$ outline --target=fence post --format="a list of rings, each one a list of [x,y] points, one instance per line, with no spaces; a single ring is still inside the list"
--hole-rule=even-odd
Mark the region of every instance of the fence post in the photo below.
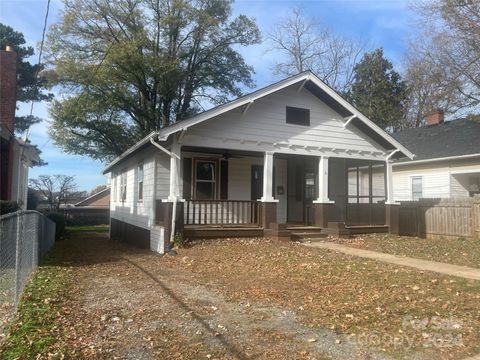
[[[34,219],[34,234],[32,244],[32,268],[35,268],[38,264],[38,245],[42,234],[40,230],[39,222],[39,218],[37,214],[33,214],[35,215]]]
[[[20,269],[21,265],[21,246],[20,242],[22,241],[22,232],[23,234],[22,228],[23,224],[22,223],[22,214],[23,213],[19,212],[17,217],[16,240],[16,252],[15,257],[16,255],[15,266],[15,291],[14,302],[15,308],[17,307],[19,298],[20,278],[21,273]]]
[[[472,213],[471,211],[472,217],[472,239],[477,239],[477,236],[480,240],[480,195],[476,195],[478,196],[474,196],[472,203]]]

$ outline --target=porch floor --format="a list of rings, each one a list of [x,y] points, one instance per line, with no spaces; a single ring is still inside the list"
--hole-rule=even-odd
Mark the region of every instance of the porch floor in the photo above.
[[[218,238],[232,238],[239,237],[237,238],[248,237],[263,237],[263,228],[257,225],[245,225],[233,224],[231,225],[186,225],[184,228],[184,234],[186,238],[191,239]]]
[[[184,232],[186,238],[191,239],[211,238],[260,237],[264,237],[264,230],[260,225],[244,224],[246,225],[236,224],[212,225],[207,224],[203,225],[185,225]],[[388,232],[388,225],[356,225],[354,226],[346,226],[345,228],[349,233],[351,235],[373,233],[384,233]],[[285,229],[293,234],[299,235],[302,234],[309,238],[314,237],[315,234],[320,234],[322,228],[317,226],[297,224],[287,224]]]

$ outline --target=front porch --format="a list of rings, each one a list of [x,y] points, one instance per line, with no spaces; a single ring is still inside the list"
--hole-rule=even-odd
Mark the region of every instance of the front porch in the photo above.
[[[183,148],[178,154],[178,159],[171,160],[171,189],[174,195],[165,200],[157,200],[156,213],[156,224],[170,227],[176,233],[181,231],[186,238],[229,237],[257,237],[267,235],[282,235],[304,233],[309,235],[332,233],[342,235],[373,232],[387,232],[392,218],[388,208],[388,174],[389,162],[350,158],[297,155],[268,152],[264,153],[202,148]]]

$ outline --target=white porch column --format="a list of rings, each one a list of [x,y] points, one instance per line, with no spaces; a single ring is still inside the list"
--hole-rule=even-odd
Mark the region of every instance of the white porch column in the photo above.
[[[265,152],[264,158],[263,179],[263,195],[260,200],[263,202],[277,202],[272,195],[273,191],[273,160],[274,152]]]
[[[386,204],[395,204],[394,200],[393,187],[393,177],[392,166],[392,162],[386,159]]]
[[[168,201],[173,202],[177,202],[180,198],[180,167],[181,145],[174,142],[171,149],[171,153],[175,156],[170,156],[170,183]]]
[[[329,157],[325,156],[319,157],[318,172],[318,198],[313,203],[334,203],[328,197],[328,163]]]

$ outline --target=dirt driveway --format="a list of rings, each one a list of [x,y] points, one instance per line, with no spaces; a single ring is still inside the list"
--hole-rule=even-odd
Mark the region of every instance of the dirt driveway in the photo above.
[[[218,291],[207,283],[199,283],[189,270],[195,271],[190,259],[179,255],[174,258],[162,257],[152,252],[137,249],[107,240],[105,235],[90,234],[61,245],[69,247],[67,265],[74,267],[73,275],[75,280],[73,291],[76,295],[69,300],[73,318],[89,320],[73,325],[76,333],[70,337],[80,341],[83,356],[134,359],[230,359],[287,359],[302,358],[318,359],[387,358],[384,354],[362,350],[344,340],[332,330],[313,330],[299,322],[294,311],[274,306],[263,305],[242,301],[229,301]],[[188,271],[179,271],[164,265],[179,262],[187,267]]]
[[[58,244],[62,251],[62,264],[68,271],[71,282],[70,296],[62,300],[61,308],[66,312],[66,321],[58,325],[65,345],[73,355],[84,358],[155,359],[318,359],[459,358],[477,352],[480,324],[480,284],[353,258],[316,249],[309,249],[294,243],[269,243],[263,239],[211,241],[198,244],[188,249],[180,249],[177,256],[163,256],[108,240],[104,233],[78,233],[71,239]],[[446,347],[425,347],[425,334],[432,330],[405,327],[406,316],[430,320],[434,315],[443,319],[460,318],[462,343]],[[354,341],[359,334],[374,334],[377,342]],[[407,333],[415,337],[410,347],[404,340]],[[388,342],[400,333],[401,345]]]

